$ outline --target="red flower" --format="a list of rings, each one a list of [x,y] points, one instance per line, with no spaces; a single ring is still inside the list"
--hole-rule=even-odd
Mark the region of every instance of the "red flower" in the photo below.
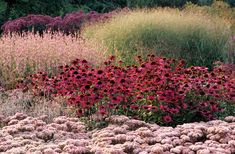
[[[216,105],[211,105],[211,111],[213,112],[217,112],[219,110],[217,105],[215,104]]]
[[[149,105],[142,105],[141,108],[145,110],[148,110],[149,109]]]
[[[179,109],[175,108],[171,108],[170,111],[171,114],[175,114],[179,113]]]
[[[82,109],[77,109],[76,113],[78,117],[80,117],[84,114],[83,113]]]
[[[106,107],[102,105],[102,106],[99,107],[99,112],[102,116],[107,114],[106,109]]]
[[[111,56],[110,59],[111,60],[115,60],[116,57],[115,56]]]
[[[104,72],[102,70],[98,70],[97,73],[99,75],[100,75]]]
[[[122,99],[121,96],[116,96],[118,97],[111,97],[111,101],[112,103],[117,105],[121,103]]]
[[[82,60],[82,63],[85,64],[88,62],[86,60]]]
[[[39,73],[31,76],[32,83],[31,87],[35,93],[39,93],[43,90],[56,96],[63,96],[70,97],[68,100],[68,105],[76,105],[82,109],[82,111],[93,106],[94,103],[98,104],[102,101],[108,105],[98,109],[98,112],[103,115],[107,114],[107,108],[115,108],[116,106],[120,109],[126,110],[127,109],[138,110],[142,107],[137,104],[138,103],[147,100],[147,102],[158,103],[159,107],[145,104],[142,108],[155,112],[165,113],[169,113],[169,115],[164,117],[164,121],[168,122],[172,120],[170,116],[179,113],[181,109],[184,110],[189,108],[193,110],[199,111],[205,108],[211,110],[206,117],[214,112],[221,112],[215,104],[201,103],[197,97],[207,96],[212,98],[208,100],[226,100],[230,101],[235,99],[234,90],[234,82],[231,75],[224,75],[223,72],[213,71],[208,73],[206,68],[194,66],[186,69],[182,67],[185,63],[184,61],[177,62],[175,59],[175,66],[170,65],[173,61],[172,59],[156,57],[149,55],[149,59],[145,61],[142,59],[138,65],[126,66],[117,66],[111,63],[116,57],[112,57],[106,62],[106,66],[98,68],[93,67],[86,61],[75,60],[71,64],[60,67],[63,69],[59,75],[51,77],[44,73]],[[189,100],[196,103],[188,102]],[[122,102],[126,105],[121,105]]]
[[[139,106],[137,105],[130,105],[130,108],[133,110],[138,110],[139,108]]]
[[[170,108],[166,107],[168,106],[160,105],[160,109],[165,112],[166,111]]]
[[[172,121],[172,120],[171,116],[168,115],[163,117],[164,122],[168,123]]]
[[[182,105],[183,109],[187,109],[188,107],[189,106],[185,103],[183,103],[183,107]]]
[[[81,104],[82,108],[86,109],[90,108],[93,104],[91,102],[87,101],[82,101]]]
[[[152,101],[155,100],[155,97],[151,95],[150,95],[146,97],[148,98],[147,99]]]
[[[150,109],[151,110],[155,112],[159,111],[158,110],[158,107],[156,106],[151,106]]]

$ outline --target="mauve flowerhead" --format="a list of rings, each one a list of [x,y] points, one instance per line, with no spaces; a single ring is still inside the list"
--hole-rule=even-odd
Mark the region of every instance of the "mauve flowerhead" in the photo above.
[[[43,31],[51,31],[49,32],[59,31],[68,35],[70,34],[74,35],[77,31],[79,31],[83,23],[87,23],[91,24],[95,22],[106,20],[112,17],[112,13],[108,13],[108,17],[106,13],[97,13],[95,12],[85,13],[82,11],[77,11],[79,12],[74,12],[66,14],[63,19],[61,16],[53,18],[53,17],[45,15],[40,15],[30,14],[24,17],[21,17],[7,22],[0,28],[3,30],[4,34],[13,33],[11,32],[21,33],[25,31],[31,31],[31,27],[32,27],[34,28],[34,32],[41,31],[43,27]]]

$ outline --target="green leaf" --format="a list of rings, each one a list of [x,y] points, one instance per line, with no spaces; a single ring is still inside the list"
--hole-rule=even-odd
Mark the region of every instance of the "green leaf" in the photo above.
[[[25,3],[29,2],[29,0],[17,0],[20,2],[24,2]]]
[[[7,3],[2,0],[0,0],[0,14],[5,12],[7,8]]]

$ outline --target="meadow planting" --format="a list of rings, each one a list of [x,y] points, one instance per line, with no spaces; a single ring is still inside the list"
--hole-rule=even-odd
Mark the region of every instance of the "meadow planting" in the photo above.
[[[233,25],[232,20],[224,16],[216,16],[204,10],[198,13],[193,12],[201,7],[188,4],[183,10],[164,8],[131,10],[125,9],[102,14],[94,12],[85,13],[81,11],[55,17],[43,15],[30,15],[9,21],[2,26],[3,34],[0,38],[0,153],[13,154],[33,153],[38,154],[70,153],[79,154],[143,154],[147,153],[154,154],[207,154],[211,153],[226,154],[235,154],[235,134],[234,130],[235,118],[235,37],[232,29]],[[191,6],[193,11],[189,11]]]

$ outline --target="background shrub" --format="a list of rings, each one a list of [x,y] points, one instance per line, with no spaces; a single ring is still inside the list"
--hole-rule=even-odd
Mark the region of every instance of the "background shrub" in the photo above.
[[[152,7],[162,6],[162,7],[166,6],[171,7],[181,7],[185,4],[187,0],[127,0],[127,6],[130,7],[135,8]]]
[[[96,11],[102,13],[111,11],[120,8],[129,7],[133,8],[154,7],[160,6],[175,7],[181,7],[187,3],[185,2],[191,2],[195,4],[202,5],[210,5],[213,0],[78,0],[74,1],[70,0],[36,0],[30,1],[32,0],[0,0],[0,26],[3,25],[6,21],[11,20],[25,16],[29,14],[34,14],[49,15],[54,17],[57,16],[63,16],[68,13],[75,11],[81,10],[85,12]],[[233,7],[235,6],[235,0],[223,0]],[[0,32],[1,34],[1,29]]]
[[[169,57],[184,58],[189,65],[204,66],[211,67],[213,62],[219,60],[223,60],[225,54],[227,43],[231,36],[229,27],[229,23],[221,19],[198,14],[170,9],[159,9],[150,11],[142,10],[138,10],[130,12],[124,15],[120,15],[108,22],[99,24],[85,28],[83,33],[85,37],[90,38],[102,43],[109,48],[109,53],[114,54],[128,64],[133,64],[133,56],[140,55],[147,55],[148,52],[154,52],[160,55]]]
[[[214,0],[198,0],[196,4],[201,5],[211,5],[213,1]]]
[[[48,31],[49,30],[52,32],[59,31],[64,33],[68,35],[68,34],[72,34],[74,35],[80,31],[81,26],[85,24],[85,23],[89,23],[106,20],[112,16],[114,12],[106,13],[103,14],[92,11],[88,13],[84,13],[83,11],[77,11],[79,12],[74,12],[66,14],[63,18],[60,16],[54,18],[50,16],[38,15],[30,15],[23,17],[17,18],[17,19],[6,22],[1,28],[3,30],[4,34],[13,33],[17,33],[21,34],[25,32],[31,32],[33,31],[35,33],[39,32],[40,35],[42,35],[44,31]]]
[[[227,3],[230,4],[231,7],[235,7],[235,0],[226,0]]]

